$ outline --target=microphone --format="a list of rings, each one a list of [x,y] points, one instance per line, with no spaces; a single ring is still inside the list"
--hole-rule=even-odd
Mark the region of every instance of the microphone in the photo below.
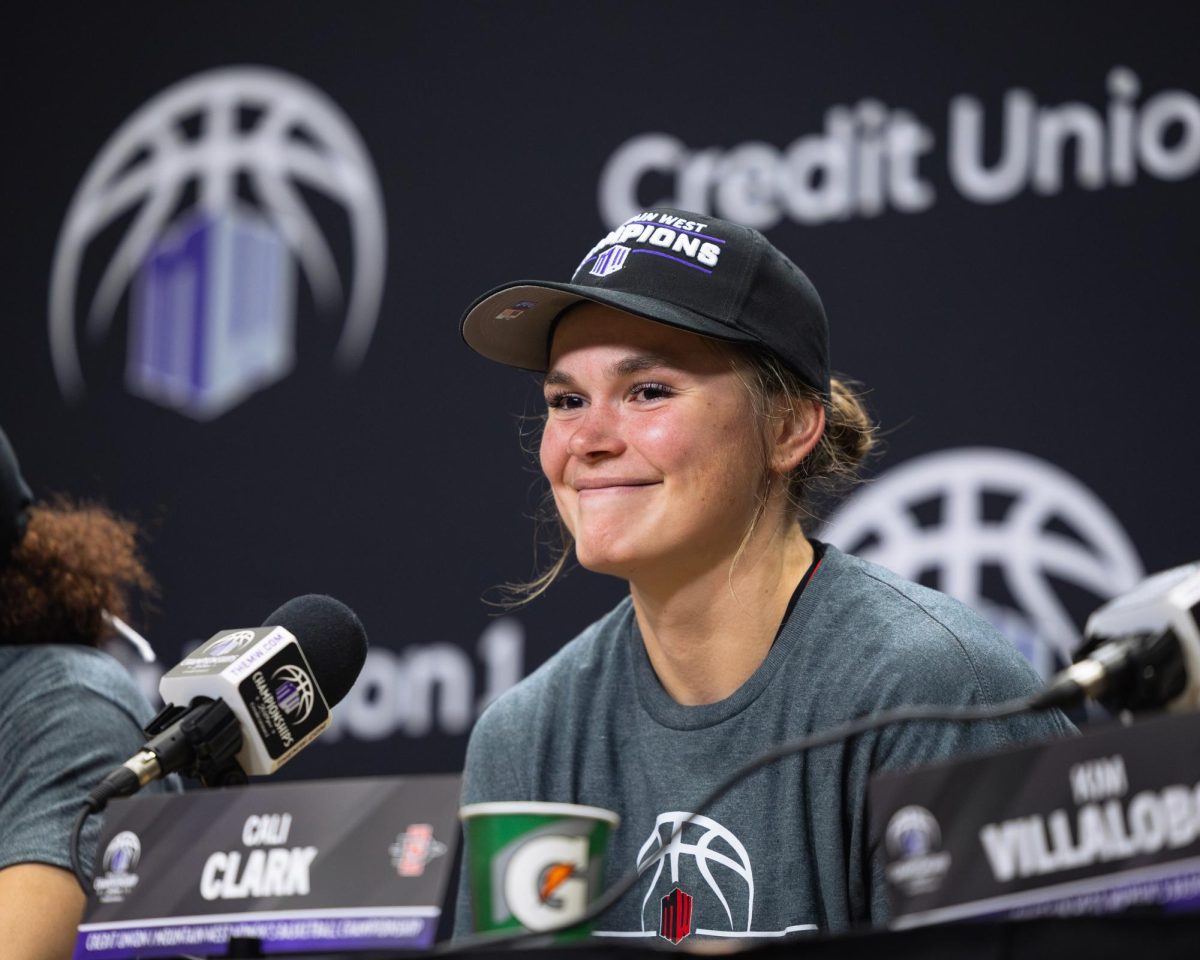
[[[1089,617],[1085,627],[1085,642],[1076,654],[1074,664],[1056,676],[1037,698],[1037,706],[1064,706],[1086,698],[1096,700],[1113,713],[1163,707],[1172,712],[1200,709],[1200,561],[1167,570],[1145,579],[1132,590],[1100,607]]]
[[[151,781],[179,771],[198,777],[207,787],[246,782],[246,776],[271,774],[317,737],[331,723],[330,706],[340,701],[352,686],[366,659],[367,639],[360,620],[347,606],[328,596],[308,595],[294,598],[272,613],[261,627],[220,630],[162,677],[159,690],[166,707],[145,728],[150,738],[141,751],[106,777],[91,793],[88,803],[97,811],[113,797],[129,795]]]
[[[246,783],[248,774],[271,774],[312,741],[331,723],[330,707],[345,697],[366,662],[367,635],[356,613],[329,596],[312,594],[293,598],[274,611],[261,627],[219,631],[162,677],[159,689],[166,706],[145,729],[151,738],[135,756],[106,776],[86,797],[74,823],[69,845],[72,869],[85,894],[90,886],[78,853],[86,817],[103,810],[111,798],[131,795],[151,781],[179,771],[198,777],[207,787]]]

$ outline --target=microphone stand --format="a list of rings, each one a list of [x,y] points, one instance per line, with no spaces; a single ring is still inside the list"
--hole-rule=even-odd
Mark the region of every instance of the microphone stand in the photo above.
[[[86,895],[89,891],[89,879],[82,867],[79,848],[83,826],[90,815],[103,811],[111,799],[132,794],[153,780],[178,770],[199,779],[205,787],[239,786],[248,783],[247,776],[235,759],[244,741],[238,719],[224,701],[197,697],[187,707],[168,705],[144,728],[149,740],[144,748],[132,759],[106,776],[86,797],[74,823],[69,844],[72,871]]]

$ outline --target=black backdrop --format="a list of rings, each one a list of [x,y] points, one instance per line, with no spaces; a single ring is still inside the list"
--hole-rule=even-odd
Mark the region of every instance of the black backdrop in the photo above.
[[[11,30],[5,65],[6,313],[0,333],[0,414],[35,489],[98,497],[143,522],[162,596],[143,626],[166,662],[218,628],[255,623],[297,592],[328,591],[360,612],[376,650],[335,734],[290,765],[291,777],[457,769],[480,699],[540,662],[621,595],[621,585],[578,570],[532,606],[499,619],[479,598],[493,585],[531,573],[536,478],[521,447],[521,414],[537,412],[534,379],[484,362],[461,345],[455,325],[462,307],[490,285],[523,277],[563,278],[609,226],[605,204],[647,204],[687,193],[710,212],[752,218],[815,279],[831,318],[834,364],[871,386],[870,404],[890,433],[877,475],[935,452],[987,446],[1022,452],[1061,469],[1105,503],[1147,571],[1195,559],[1200,523],[1192,504],[1194,447],[1200,101],[1196,14],[1189,4],[700,3],[611,1],[603,4],[203,3],[33,6]],[[318,307],[305,280],[296,277],[295,369],[214,418],[201,420],[129,392],[123,376],[133,304],[123,295],[107,337],[86,335],[86,307],[137,207],[117,217],[83,248],[73,320],[84,392],[66,398],[52,367],[47,303],[51,269],[71,198],[110,135],[162,90],[204,71],[238,65],[268,66],[310,83],[334,102],[361,136],[378,177],[387,223],[386,284],[369,350],[353,370],[334,362],[346,310]],[[1026,142],[1034,152],[990,201],[964,179],[965,155],[952,159],[953,136],[968,137],[968,105],[972,97],[982,116],[985,170]],[[840,106],[858,132],[853,205],[837,205],[837,169],[795,182],[801,157],[836,156],[837,144],[792,145],[837,129]],[[354,249],[346,209],[307,186],[302,191],[347,288],[356,260],[383,251]],[[665,152],[622,195],[609,160],[640,145]],[[1078,626],[1105,590],[1051,578]],[[882,203],[872,205],[870,163],[895,135]],[[1054,136],[1074,123],[1099,133],[1099,154],[1077,139],[1056,153]],[[1031,120],[1004,128],[1005,100],[1035,104]],[[835,216],[813,216],[802,188],[829,192]],[[682,154],[693,179],[683,186],[676,174]],[[1021,606],[1001,584],[997,603]]]

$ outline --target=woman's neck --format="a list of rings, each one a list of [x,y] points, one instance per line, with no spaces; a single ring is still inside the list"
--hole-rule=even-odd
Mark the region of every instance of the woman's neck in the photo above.
[[[640,631],[651,663],[663,687],[679,704],[690,705],[713,703],[730,696],[755,672],[770,650],[793,592],[813,560],[813,549],[798,525],[793,523],[759,543],[754,537],[732,570],[724,564],[681,584],[641,578],[631,581],[631,593]]]

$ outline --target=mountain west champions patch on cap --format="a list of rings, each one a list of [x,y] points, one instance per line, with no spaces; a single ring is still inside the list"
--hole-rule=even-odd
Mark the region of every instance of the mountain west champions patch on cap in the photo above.
[[[827,397],[829,392],[828,325],[817,291],[802,271],[755,230],[727,221],[669,208],[654,208],[629,219],[598,242],[583,258],[570,282],[522,281],[503,285],[481,296],[465,311],[460,329],[468,345],[485,357],[512,366],[538,371],[547,369],[550,337],[556,319],[571,305],[590,300],[647,319],[725,341],[758,344],[778,356],[801,380]]]

